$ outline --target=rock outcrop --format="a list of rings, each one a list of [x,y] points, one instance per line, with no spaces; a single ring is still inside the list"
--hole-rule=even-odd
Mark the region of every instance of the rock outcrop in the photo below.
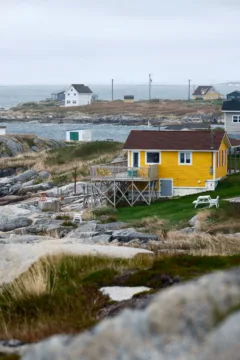
[[[8,177],[0,178],[0,197],[11,195],[24,195],[28,193],[26,192],[30,192],[35,193],[39,191],[45,191],[53,188],[54,186],[52,182],[45,182],[43,181],[47,179],[42,177],[43,182],[39,183],[40,184],[35,184],[34,181],[40,177],[41,171],[39,174],[34,170],[26,170],[26,171],[14,176]]]
[[[22,350],[22,360],[64,360],[68,359],[97,360],[101,359],[110,360],[116,359],[121,360],[216,360],[238,360],[240,347],[240,268],[226,272],[221,272],[205,276],[196,281],[192,281],[186,284],[175,286],[159,293],[153,299],[148,307],[143,310],[125,310],[119,315],[114,318],[103,321],[91,330],[77,336],[66,335],[56,336],[29,347]]]
[[[0,158],[11,157],[15,156],[21,153],[28,152],[38,152],[44,150],[54,149],[59,148],[65,146],[64,141],[58,141],[50,139],[38,138],[37,136],[29,134],[21,135],[16,134],[14,135],[0,135]]]

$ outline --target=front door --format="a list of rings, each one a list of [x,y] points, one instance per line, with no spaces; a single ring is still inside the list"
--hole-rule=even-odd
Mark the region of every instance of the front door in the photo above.
[[[166,197],[171,197],[173,194],[173,181],[170,179],[161,179],[160,182],[160,192],[161,196]]]
[[[73,141],[78,141],[79,140],[79,136],[78,132],[70,132],[70,140]]]
[[[133,152],[133,167],[139,167],[139,153],[137,152]]]

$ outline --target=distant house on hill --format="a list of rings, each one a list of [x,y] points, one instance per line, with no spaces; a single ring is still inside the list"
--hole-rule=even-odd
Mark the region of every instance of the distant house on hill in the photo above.
[[[228,94],[227,95],[227,100],[240,100],[240,91],[237,90],[237,91],[232,92]]]
[[[132,95],[125,95],[124,98],[124,102],[131,103],[135,102],[134,101],[134,96]]]
[[[65,91],[60,91],[62,92],[54,93],[50,94],[52,95],[52,99],[56,101],[60,102],[61,105],[64,105],[65,103]]]
[[[85,84],[72,84],[67,90],[65,93],[65,105],[66,107],[81,106],[88,105],[92,103],[92,99],[93,93],[89,87],[84,85]]]
[[[218,92],[217,92],[213,86],[198,86],[197,88],[192,95],[194,100],[200,99],[207,100],[212,100],[221,99],[222,97],[222,95]]]
[[[224,112],[224,119],[225,129],[227,133],[232,134],[240,133],[240,100],[236,99],[232,99],[234,100],[228,100],[223,102],[222,109],[223,114]]]

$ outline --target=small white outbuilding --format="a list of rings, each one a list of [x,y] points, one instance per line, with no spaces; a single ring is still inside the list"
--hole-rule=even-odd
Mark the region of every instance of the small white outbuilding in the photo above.
[[[7,127],[5,126],[0,126],[0,135],[6,135]]]
[[[70,131],[66,131],[66,141],[80,141],[87,142],[91,141],[91,130],[68,130]]]

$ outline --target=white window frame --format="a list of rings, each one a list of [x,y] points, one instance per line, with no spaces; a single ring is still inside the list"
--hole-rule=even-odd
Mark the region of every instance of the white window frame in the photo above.
[[[159,151],[151,151],[149,150],[145,152],[145,164],[150,165],[154,165],[161,164],[161,152]],[[159,155],[159,161],[158,163],[154,163],[150,162],[152,163],[147,162],[147,154],[149,153],[158,153]]]
[[[137,168],[140,168],[141,159],[140,158],[140,151],[134,151],[133,149],[132,154],[132,169],[134,166],[133,167],[134,157],[134,153],[138,153],[138,164]]]
[[[240,116],[238,115],[232,115],[232,122],[236,124],[236,123],[240,123]],[[234,118],[237,118],[237,121],[234,121]]]
[[[77,104],[77,101],[75,100],[72,101],[73,104]]]
[[[192,152],[188,151],[179,151],[178,154],[178,165],[185,166],[191,166],[192,164]],[[181,154],[184,153],[184,154],[189,153],[190,155],[190,163],[185,163],[187,162],[181,163]],[[186,160],[186,155],[185,157],[185,162]]]
[[[67,104],[70,104],[72,102],[69,100],[67,100]]]

